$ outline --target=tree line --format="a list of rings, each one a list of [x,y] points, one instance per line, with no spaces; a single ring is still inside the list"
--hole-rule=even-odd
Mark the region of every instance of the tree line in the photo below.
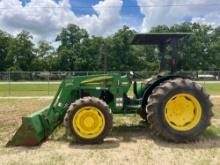
[[[104,58],[106,54],[108,63],[107,68],[111,71],[126,71],[130,70],[139,71],[145,70],[154,71],[158,69],[159,59],[160,59],[158,49],[154,46],[135,46],[130,44],[133,37],[137,32],[125,26],[112,35],[107,37],[90,36],[87,31],[73,24],[69,24],[67,27],[63,28],[61,32],[55,37],[55,41],[60,43],[59,47],[55,49],[52,44],[45,41],[40,41],[36,45],[33,41],[33,37],[29,32],[23,31],[14,37],[0,29],[0,71],[103,71],[104,67]],[[193,34],[186,38],[182,41],[178,50],[179,57],[178,70],[219,70],[220,66],[220,27],[215,27],[193,23],[183,23],[170,26],[162,25],[152,28],[149,32],[189,32]],[[168,46],[165,52],[167,60],[170,58],[170,48]]]

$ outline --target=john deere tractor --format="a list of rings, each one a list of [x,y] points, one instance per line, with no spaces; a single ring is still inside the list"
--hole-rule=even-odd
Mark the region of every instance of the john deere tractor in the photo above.
[[[11,140],[6,144],[9,146],[31,146],[38,145],[45,141],[55,128],[64,122],[68,136],[76,142],[85,144],[98,143],[102,142],[112,129],[113,123],[113,114],[117,114],[121,113],[125,114],[138,112],[142,118],[148,122],[153,132],[170,141],[179,142],[185,142],[197,139],[210,124],[210,119],[212,115],[211,109],[212,105],[208,95],[201,86],[197,84],[188,78],[178,74],[176,71],[177,61],[177,49],[178,41],[190,34],[182,33],[151,33],[147,34],[136,34],[132,43],[141,45],[146,44],[153,44],[159,46],[160,54],[160,66],[159,73],[151,78],[140,82],[133,81],[133,74],[129,73],[125,75],[115,74],[108,74],[84,76],[68,77],[63,80],[54,98],[49,106],[42,110],[22,118],[22,124]],[[164,52],[167,45],[172,46],[171,60],[170,62],[171,70],[169,74],[161,74],[165,64]],[[132,86],[134,95],[129,97],[127,93]]]

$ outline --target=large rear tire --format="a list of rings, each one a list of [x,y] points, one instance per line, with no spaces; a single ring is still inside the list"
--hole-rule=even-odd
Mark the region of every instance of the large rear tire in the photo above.
[[[104,138],[108,135],[112,128],[112,115],[110,110],[105,102],[97,98],[93,97],[85,97],[83,98],[78,100],[70,106],[66,114],[65,119],[65,124],[67,132],[67,135],[73,138],[77,143],[86,144],[90,144],[99,143],[103,142]]]
[[[146,109],[140,109],[138,112],[139,116],[145,121],[147,121],[147,114]]]
[[[156,134],[161,136],[170,141],[181,142],[192,141],[197,139],[202,133],[210,124],[210,120],[212,115],[212,111],[211,110],[212,104],[209,98],[209,95],[205,93],[202,87],[194,82],[188,79],[177,78],[175,79],[166,81],[155,88],[152,92],[148,99],[147,112],[147,118],[151,128]]]

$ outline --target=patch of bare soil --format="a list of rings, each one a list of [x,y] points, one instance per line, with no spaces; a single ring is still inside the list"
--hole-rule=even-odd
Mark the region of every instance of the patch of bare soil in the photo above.
[[[214,105],[219,107],[220,109],[219,104],[220,106],[220,98],[212,97],[211,100]]]
[[[193,165],[191,164],[200,165],[209,165],[207,164],[216,165],[220,164],[220,139],[203,139],[197,142],[186,144],[181,144],[169,143],[150,135],[150,132],[143,132],[145,130],[140,130],[141,132],[127,133],[129,132],[122,132],[121,135],[113,133],[110,137],[106,139],[104,143],[99,145],[80,145],[72,144],[67,141],[59,141],[49,140],[39,147],[29,148],[22,148],[24,147],[14,148],[0,149],[0,159],[3,165],[8,164],[68,164],[84,165],[91,164],[114,164],[147,165],[145,164],[154,165],[160,164],[169,165]],[[125,136],[129,136],[128,140]]]
[[[36,99],[32,100],[5,100],[1,102],[0,111],[0,138],[3,137],[7,136],[13,133],[20,125],[22,116],[25,116],[37,111],[46,106],[50,101],[51,100],[39,99]]]
[[[130,117],[131,116],[115,117],[114,115],[114,126],[111,135],[107,138],[103,144],[97,145],[79,145],[73,144],[66,139],[64,126],[62,126],[44,143],[41,146],[28,148],[24,147],[6,148],[0,143],[0,165],[13,164],[23,165],[28,164],[54,164],[63,165],[61,164],[79,165],[77,164],[83,165],[114,164],[145,165],[156,165],[160,164],[167,165],[220,165],[220,137],[216,135],[202,136],[199,141],[183,144],[170,143],[156,136],[152,135],[146,123],[140,122],[140,118],[136,116]],[[8,136],[12,130],[16,129],[17,125],[20,121],[20,117],[22,116],[38,110],[48,104],[48,101],[40,100],[29,100],[11,104],[3,104],[0,108],[0,124],[4,124],[10,128],[0,132],[0,137]],[[217,98],[211,99],[215,105],[214,108],[215,115],[220,107],[220,102]],[[217,123],[220,119],[217,114],[215,117]]]

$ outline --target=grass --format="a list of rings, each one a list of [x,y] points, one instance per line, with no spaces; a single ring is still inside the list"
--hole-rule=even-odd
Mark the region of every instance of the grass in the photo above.
[[[214,111],[214,116],[212,120],[212,124],[204,133],[199,141],[186,144],[178,144],[166,142],[162,139],[152,135],[146,123],[142,122],[137,114],[128,115],[114,115],[114,126],[111,135],[108,136],[103,144],[97,145],[77,145],[68,141],[65,135],[65,129],[63,125],[59,126],[53,133],[45,143],[38,147],[34,147],[26,148],[24,147],[8,148],[3,147],[13,133],[19,126],[21,122],[21,116],[27,115],[40,109],[47,105],[51,101],[48,99],[30,99],[26,100],[18,99],[8,99],[0,100],[0,165],[13,164],[23,165],[30,164],[49,164],[53,165],[60,164],[128,164],[170,164],[192,164],[199,165],[220,164],[220,115],[219,111],[220,103],[216,98],[212,100],[214,104],[213,113]]]
[[[59,84],[9,84],[0,84],[0,96],[53,96],[56,92],[59,86]],[[204,88],[210,95],[220,95],[220,83],[200,83]],[[132,95],[133,94],[132,90],[134,89],[131,87],[128,93],[128,95]]]
[[[201,83],[201,84],[208,93],[212,95],[220,95],[220,83]]]
[[[41,96],[54,95],[57,90],[59,86],[59,84],[9,84],[1,84],[0,87],[0,96]]]

